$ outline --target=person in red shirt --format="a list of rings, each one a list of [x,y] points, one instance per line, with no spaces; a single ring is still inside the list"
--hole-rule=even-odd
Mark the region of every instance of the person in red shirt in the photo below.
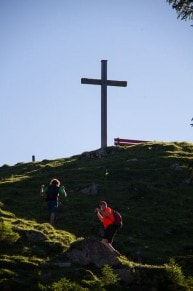
[[[99,207],[95,209],[95,213],[96,213],[98,218],[103,224],[104,229],[104,233],[103,238],[101,242],[108,247],[110,251],[120,256],[120,254],[112,245],[115,234],[117,233],[118,227],[114,224],[115,220],[114,216],[113,211],[109,206],[108,208],[106,201],[102,201],[99,203]]]

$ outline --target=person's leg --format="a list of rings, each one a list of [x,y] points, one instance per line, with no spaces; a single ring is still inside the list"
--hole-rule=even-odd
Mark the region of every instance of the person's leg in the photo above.
[[[50,223],[53,227],[55,223],[55,213],[51,213],[50,218]]]
[[[115,250],[112,245],[112,244],[108,242],[108,239],[103,238],[101,242],[108,247],[108,248],[111,252],[115,252]]]
[[[53,227],[55,224],[56,213],[58,205],[57,201],[51,201],[51,205],[50,218],[50,223]]]
[[[112,245],[113,239],[117,231],[117,227],[114,225],[110,225],[110,227],[109,225],[105,231],[104,236],[101,242],[108,247],[108,249],[112,252],[118,254],[116,255],[120,255],[120,254]]]

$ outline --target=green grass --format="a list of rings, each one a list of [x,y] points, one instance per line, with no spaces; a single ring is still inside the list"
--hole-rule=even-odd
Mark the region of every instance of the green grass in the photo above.
[[[121,149],[102,158],[91,158],[80,155],[51,161],[45,160],[41,162],[19,163],[13,166],[5,165],[0,168],[0,213],[2,220],[0,224],[0,229],[7,228],[7,240],[11,240],[7,245],[5,238],[0,240],[0,263],[4,264],[0,276],[0,284],[4,284],[5,279],[15,284],[16,279],[10,281],[11,274],[16,277],[21,276],[20,271],[25,273],[24,265],[32,271],[32,276],[37,289],[40,282],[45,286],[40,274],[44,273],[44,264],[57,259],[57,255],[63,257],[70,243],[78,238],[93,236],[100,239],[99,232],[100,224],[95,215],[94,210],[100,200],[106,200],[110,206],[117,209],[123,216],[123,227],[116,237],[114,246],[130,260],[124,264],[137,263],[137,254],[140,254],[143,263],[140,268],[152,269],[163,270],[165,265],[173,258],[182,266],[182,271],[189,275],[193,270],[193,260],[191,256],[193,251],[193,244],[191,235],[193,222],[193,185],[185,183],[190,174],[189,166],[193,159],[193,143],[174,143],[148,143]],[[59,206],[57,224],[55,229],[48,224],[48,215],[46,203],[39,195],[41,184],[47,184],[52,177],[58,178],[66,188],[69,197]],[[24,234],[30,230],[37,231],[46,236],[47,240],[29,245]],[[94,182],[100,186],[100,192],[96,195],[83,194],[80,190]],[[75,282],[73,266],[65,275],[67,279]],[[51,285],[58,278],[62,278],[56,273],[53,278],[48,280]],[[174,168],[175,163],[180,166],[179,170]],[[14,236],[15,229],[20,238]],[[22,286],[27,283],[23,281]],[[77,280],[79,285],[81,280]]]

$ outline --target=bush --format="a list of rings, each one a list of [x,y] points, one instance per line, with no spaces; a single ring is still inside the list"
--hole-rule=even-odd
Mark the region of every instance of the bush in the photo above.
[[[108,265],[104,265],[104,266],[102,269],[102,276],[98,277],[95,274],[88,270],[89,271],[87,271],[90,276],[90,280],[83,280],[83,284],[84,283],[90,287],[88,288],[92,288],[92,290],[98,290],[96,291],[103,290],[107,290],[103,287],[113,287],[117,286],[119,279],[118,275],[113,273],[112,267]]]
[[[12,228],[11,224],[7,222],[1,221],[0,224],[0,242],[5,242],[7,244],[12,244],[17,241],[20,237],[19,234],[13,231]]]
[[[58,291],[88,291],[88,289],[86,288],[84,288],[73,282],[72,282],[65,278],[62,278],[61,280],[52,284],[51,290]]]
[[[177,291],[177,290],[181,291],[185,290],[187,291],[192,290],[193,286],[193,278],[191,277],[186,278],[183,273],[181,267],[177,264],[173,258],[171,258],[169,263],[170,264],[166,265],[166,273],[169,280],[169,285],[171,289]]]

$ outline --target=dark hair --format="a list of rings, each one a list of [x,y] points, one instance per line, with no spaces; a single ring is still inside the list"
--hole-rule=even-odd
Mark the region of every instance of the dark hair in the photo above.
[[[107,207],[107,202],[105,201],[100,201],[99,205],[105,205],[103,206]]]

